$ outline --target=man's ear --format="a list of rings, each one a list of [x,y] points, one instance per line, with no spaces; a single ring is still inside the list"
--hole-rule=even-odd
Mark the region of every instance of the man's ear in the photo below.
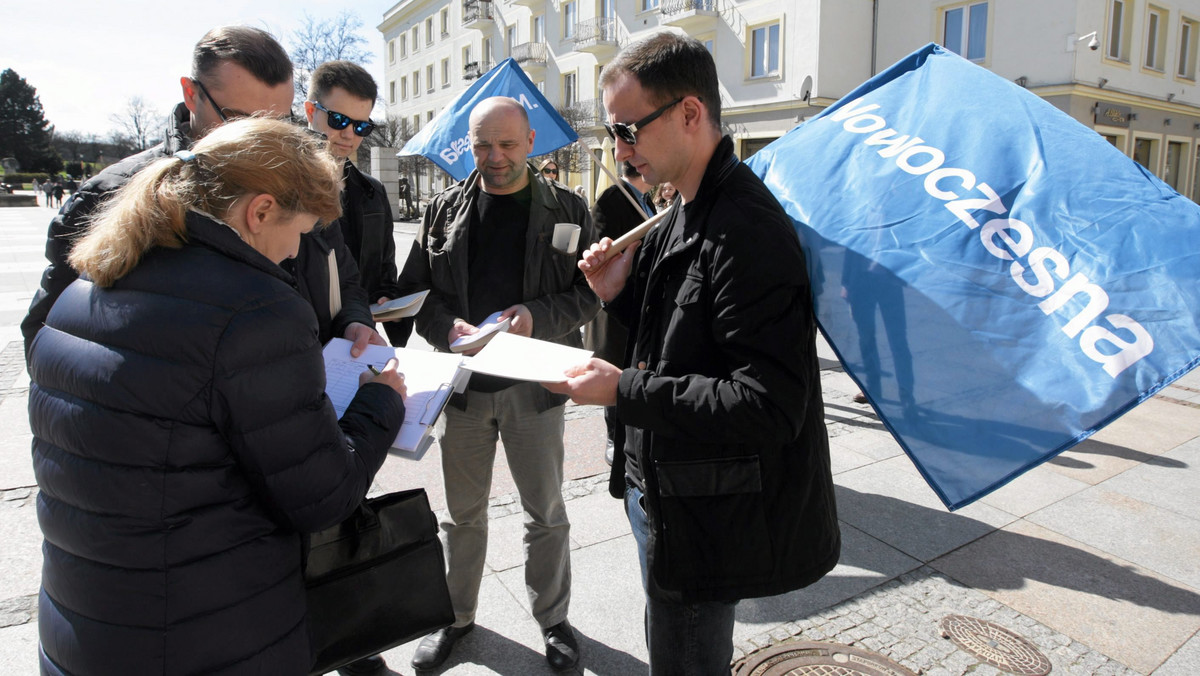
[[[184,103],[189,110],[194,113],[200,104],[200,95],[198,87],[196,87],[194,82],[190,77],[182,76],[180,80]]]
[[[685,126],[702,125],[706,116],[706,111],[703,105],[697,97],[693,96],[687,96],[679,104],[683,110]]]
[[[315,113],[315,107],[313,102],[307,100],[303,102],[303,104],[306,118],[310,127],[312,126],[313,121],[313,117]]]
[[[247,229],[254,234],[258,234],[266,227],[278,205],[273,196],[269,194],[264,193],[255,196],[248,201],[245,208],[245,216]]]

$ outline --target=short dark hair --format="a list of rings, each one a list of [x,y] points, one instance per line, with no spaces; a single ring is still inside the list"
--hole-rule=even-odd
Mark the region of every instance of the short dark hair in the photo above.
[[[629,162],[623,162],[622,172],[623,176],[628,177],[640,177],[641,175],[639,171]]]
[[[293,66],[285,50],[270,34],[260,29],[247,26],[224,26],[209,30],[194,47],[192,67],[192,77],[196,79],[209,74],[222,62],[230,61],[244,68],[260,81],[269,86],[277,86],[292,81]]]
[[[352,61],[339,60],[322,63],[314,70],[311,76],[309,90],[309,100],[320,100],[335,87],[340,87],[355,98],[370,100],[373,104],[378,96],[378,88],[376,82],[366,69]]]
[[[626,47],[601,71],[599,85],[602,89],[612,83],[619,73],[629,73],[651,95],[653,105],[660,106],[674,99],[686,96],[696,96],[704,103],[714,126],[719,127],[721,108],[719,86],[714,59],[702,43],[690,37],[670,32],[661,32]]]

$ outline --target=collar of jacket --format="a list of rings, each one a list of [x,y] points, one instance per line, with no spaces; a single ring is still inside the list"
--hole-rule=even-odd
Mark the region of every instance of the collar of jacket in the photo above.
[[[346,189],[347,195],[353,190],[361,191],[366,200],[374,198],[375,188],[371,183],[353,163],[348,158],[344,160],[343,170],[343,174],[346,184]]]
[[[184,103],[180,102],[174,108],[166,120],[163,143],[164,149],[164,155],[169,156],[180,150],[187,149],[192,145],[190,121],[190,112]]]
[[[228,225],[218,222],[203,214],[189,210],[185,217],[187,236],[189,242],[203,246],[276,277],[294,287],[296,283],[293,276],[268,259],[240,238],[237,232]]]
[[[695,199],[687,205],[689,217],[679,238],[667,241],[670,231],[662,228],[655,228],[656,232],[662,231],[657,238],[660,246],[670,247],[663,258],[674,256],[686,250],[700,240],[700,236],[707,223],[713,204],[717,199],[719,185],[729,177],[740,162],[733,152],[733,143],[731,137],[725,135],[715,149],[708,163]],[[684,205],[677,199],[672,208],[683,209]]]
[[[551,183],[541,177],[532,165],[526,163],[526,171],[532,191],[530,208],[531,212],[531,221],[536,219],[536,209],[542,209],[548,211],[555,210],[561,206],[554,189]],[[468,177],[458,184],[460,191],[453,199],[448,200],[448,214],[446,219],[448,223],[455,221],[454,215],[466,206],[473,204],[476,197],[481,192],[479,171],[475,168]]]

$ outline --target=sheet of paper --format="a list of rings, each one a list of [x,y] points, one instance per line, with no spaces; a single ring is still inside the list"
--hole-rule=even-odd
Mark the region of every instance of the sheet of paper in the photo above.
[[[565,369],[586,361],[594,354],[590,351],[506,333],[498,335],[475,356],[467,359],[462,367],[470,371],[519,380],[539,382],[565,382]]]
[[[456,384],[456,375],[464,358],[458,355],[383,346],[369,345],[357,359],[350,356],[351,341],[335,337],[324,349],[327,382],[326,392],[340,418],[358,390],[358,376],[371,365],[382,371],[389,359],[396,357],[399,363],[398,370],[404,374],[407,391],[405,420],[392,447],[404,451],[416,451]]]

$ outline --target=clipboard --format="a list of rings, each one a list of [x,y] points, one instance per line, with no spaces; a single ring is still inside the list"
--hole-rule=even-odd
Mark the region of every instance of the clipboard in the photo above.
[[[390,454],[419,461],[432,443],[434,425],[453,393],[463,391],[471,374],[463,368],[464,356],[404,348],[369,345],[357,359],[350,356],[351,341],[334,337],[323,350],[326,370],[326,393],[340,418],[358,390],[358,376],[370,365],[382,369],[391,358],[399,360],[398,370],[404,374],[408,392],[404,423],[390,450]]]

